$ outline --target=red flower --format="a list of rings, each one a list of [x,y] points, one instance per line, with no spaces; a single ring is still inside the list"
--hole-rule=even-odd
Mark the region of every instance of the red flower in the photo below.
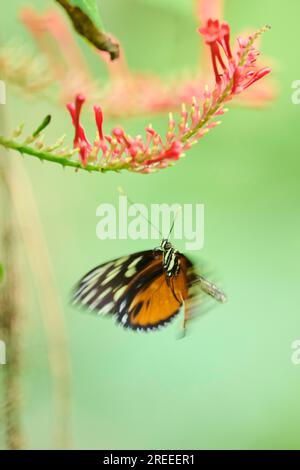
[[[205,40],[206,44],[210,44],[219,40],[221,31],[220,24],[218,20],[216,20],[208,19],[208,20],[205,27],[202,27],[198,29],[199,33],[203,35]]]
[[[170,147],[164,150],[155,158],[150,160],[146,160],[145,164],[148,165],[168,160],[172,160],[175,161],[179,159],[182,154],[183,149],[183,145],[179,140],[175,141],[173,141]]]
[[[186,126],[188,115],[186,111],[182,112],[183,124],[179,124],[179,136],[174,133],[169,132],[175,128],[175,123],[171,118],[169,124],[169,130],[166,144],[164,144],[161,136],[149,125],[146,129],[146,137],[145,142],[140,135],[133,138],[126,134],[124,130],[120,127],[115,127],[112,131],[110,135],[103,135],[103,114],[100,106],[94,104],[95,119],[98,131],[98,137],[92,146],[86,136],[85,131],[80,122],[80,116],[85,97],[80,94],[75,97],[75,104],[71,103],[66,104],[71,115],[73,124],[75,128],[74,148],[78,148],[81,161],[83,166],[87,165],[89,161],[104,168],[109,167],[112,169],[121,167],[125,167],[130,170],[143,173],[147,173],[168,166],[173,161],[178,160],[187,146],[180,141],[180,137]],[[100,150],[101,154],[99,158],[98,155]]]
[[[209,19],[205,27],[199,29],[211,51],[212,63],[215,76],[216,84],[211,91],[207,86],[199,95],[200,99],[194,97],[189,108],[183,103],[177,126],[172,114],[169,115],[169,123],[165,139],[149,125],[146,129],[145,139],[140,135],[133,137],[129,136],[122,127],[115,127],[109,135],[103,133],[103,114],[99,105],[94,105],[95,120],[98,131],[98,135],[93,145],[89,141],[80,122],[80,116],[85,97],[78,94],[74,102],[67,105],[75,128],[74,147],[79,149],[80,158],[83,166],[90,164],[102,170],[110,169],[118,171],[122,169],[143,173],[149,173],[170,166],[176,161],[200,139],[209,131],[219,124],[218,117],[223,115],[226,110],[223,106],[236,95],[247,89],[271,71],[268,67],[258,68],[256,64],[258,53],[253,45],[254,41],[266,28],[244,40],[239,39],[236,53],[232,55],[230,40],[230,28],[228,24]]]
[[[237,52],[237,58],[234,59],[231,51],[230,38],[230,28],[227,22],[220,24],[218,20],[209,19],[205,27],[199,28],[199,32],[204,36],[206,43],[210,46],[211,50],[212,63],[216,81],[220,92],[224,90],[227,86],[231,86],[231,93],[236,94],[246,89],[258,80],[269,73],[271,69],[266,67],[260,70],[255,69],[258,55],[258,53],[252,45],[256,37],[250,35],[247,41],[239,40],[238,43],[239,48]],[[244,64],[239,63],[243,57],[245,53]]]
[[[230,45],[230,29],[228,24],[224,23],[220,24],[218,20],[213,21],[212,19],[209,19],[205,27],[199,28],[199,32],[204,36],[206,44],[210,45],[211,51],[212,62],[216,80],[217,84],[221,82],[221,74],[219,71],[219,67],[220,65],[224,72],[226,72],[227,68],[223,60],[221,53],[222,48],[228,60],[232,60],[232,55]]]
[[[103,113],[101,107],[97,105],[95,105],[94,108],[95,118],[98,131],[100,140],[103,141],[104,138],[103,133],[102,127],[103,125]]]
[[[79,148],[80,155],[83,166],[86,166],[87,162],[87,157],[89,152],[93,149],[85,134],[84,128],[80,125],[80,117],[82,106],[85,101],[85,97],[80,94],[76,96],[75,105],[72,103],[67,103],[67,108],[71,115],[73,124],[75,128],[74,148]]]

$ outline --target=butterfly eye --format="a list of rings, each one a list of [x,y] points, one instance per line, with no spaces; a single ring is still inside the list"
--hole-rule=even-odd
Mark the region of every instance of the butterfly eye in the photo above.
[[[172,246],[170,242],[169,243],[168,239],[163,239],[161,245],[161,249],[164,250],[169,250]]]

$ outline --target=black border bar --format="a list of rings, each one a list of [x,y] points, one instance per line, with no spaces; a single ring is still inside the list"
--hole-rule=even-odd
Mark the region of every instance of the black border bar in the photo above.
[[[126,468],[137,468],[144,466],[150,468],[154,466],[160,466],[165,467],[165,465],[186,467],[200,466],[210,464],[218,465],[231,464],[239,464],[242,468],[247,464],[252,466],[258,464],[281,464],[286,468],[287,464],[291,464],[300,463],[300,451],[286,451],[280,450],[270,451],[237,451],[231,450],[227,451],[223,450],[218,451],[192,450],[182,451],[174,450],[134,450],[130,451],[126,450],[45,450],[27,450],[23,451],[0,451],[0,464],[1,470],[7,468],[3,465],[13,463],[30,465],[36,463],[43,463],[50,464],[62,463],[82,465],[85,468],[94,468],[116,466],[120,466]]]

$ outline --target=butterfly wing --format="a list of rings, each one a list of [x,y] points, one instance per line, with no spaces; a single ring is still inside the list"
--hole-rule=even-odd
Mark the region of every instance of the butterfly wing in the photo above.
[[[163,268],[163,260],[161,252],[156,252],[152,250],[147,250],[114,260],[96,267],[81,279],[75,289],[73,297],[74,302],[99,314],[111,314],[116,316],[118,322],[126,328],[137,330],[149,330],[159,328],[167,323],[178,314],[183,304],[185,308],[184,319],[185,324],[193,307],[199,299],[199,292],[203,291],[215,297],[213,289],[215,286],[196,274],[192,262],[185,256],[178,253],[180,268],[178,274],[168,278]]]
[[[87,308],[91,311],[101,314],[109,314],[116,315],[117,321],[126,328],[146,330],[155,329],[167,323],[179,312],[183,302],[188,296],[188,283],[191,279],[188,272],[192,265],[186,257],[180,255],[180,272],[168,281],[163,268],[162,253],[151,250],[147,250],[114,260],[98,266],[89,272],[82,278],[74,289],[73,302]]]
[[[87,308],[91,311],[100,314],[113,314],[117,313],[116,305],[119,299],[126,290],[128,285],[137,272],[144,269],[153,259],[153,250],[138,252],[131,255],[122,257],[100,265],[87,273],[79,282],[76,286],[73,292],[73,303]]]
[[[124,327],[133,329],[144,330],[152,330],[165,325],[178,314],[184,302],[188,298],[189,290],[188,282],[189,284],[191,276],[189,272],[192,265],[186,257],[180,254],[180,269],[177,275],[168,280],[162,266],[162,255],[160,255],[134,277],[131,281],[126,291],[117,304],[117,319]]]

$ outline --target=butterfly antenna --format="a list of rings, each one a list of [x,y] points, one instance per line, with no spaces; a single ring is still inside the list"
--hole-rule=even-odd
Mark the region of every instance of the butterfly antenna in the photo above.
[[[139,210],[138,211],[139,213],[148,223],[153,228],[160,234],[161,238],[163,238],[162,232]],[[118,192],[122,195],[126,196],[127,199],[131,205],[136,205],[128,196],[125,192],[123,188],[122,187],[118,187]]]
[[[182,209],[180,206],[176,211],[174,215],[174,216],[171,227],[169,231],[167,239],[169,239],[170,236],[174,228],[175,222],[177,217],[179,213]]]

